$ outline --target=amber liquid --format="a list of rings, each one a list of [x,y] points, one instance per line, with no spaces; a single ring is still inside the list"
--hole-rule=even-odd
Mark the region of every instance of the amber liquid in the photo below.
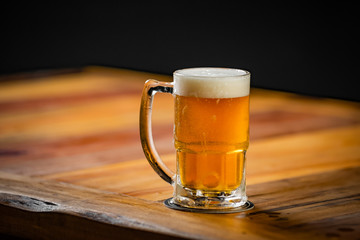
[[[202,98],[182,96],[175,95],[175,145],[177,157],[177,164],[178,174],[182,186],[191,189],[198,189],[217,192],[226,192],[231,191],[239,187],[243,178],[244,168],[245,152],[248,146],[249,132],[249,96],[234,98]]]

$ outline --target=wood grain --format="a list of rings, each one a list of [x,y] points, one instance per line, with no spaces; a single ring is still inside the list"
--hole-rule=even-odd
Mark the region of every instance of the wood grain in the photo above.
[[[360,124],[356,127],[346,128],[337,128],[329,131],[312,132],[300,135],[274,138],[261,141],[255,141],[251,145],[248,155],[247,170],[247,183],[251,184],[264,182],[331,170],[345,168],[355,166],[359,166],[359,158],[360,154],[359,141],[357,134],[360,134]],[[78,184],[85,186],[117,192],[152,200],[159,200],[171,196],[172,188],[155,174],[144,159],[138,159],[128,162],[123,162],[102,166],[61,173],[42,176],[43,178]],[[163,155],[163,160],[173,169],[175,169],[175,154]],[[336,137],[341,138],[343,142],[329,141],[327,140]],[[286,146],[286,152],[279,150],[279,146]],[[144,184],[144,182],[152,182],[151,186]],[[344,160],[338,161],[339,157]],[[327,149],[326,153],[322,149]],[[298,146],[302,146],[300,150]]]
[[[139,231],[138,236],[145,237],[157,234],[161,237],[165,236],[204,239],[237,239],[241,236],[251,239],[273,238],[282,239],[303,239],[307,237],[325,240],[327,236],[334,236],[348,238],[354,238],[360,234],[360,214],[358,210],[360,206],[360,168],[350,168],[340,170],[248,186],[249,196],[257,207],[250,212],[220,215],[192,213],[177,211],[165,208],[161,202],[155,202],[113,193],[61,183],[46,181],[1,173],[0,184],[0,202],[2,206],[1,231],[10,234],[20,234],[13,229],[14,224],[22,225],[27,229],[20,236],[25,237],[37,235],[53,239],[61,239],[65,236],[70,236],[74,238],[91,237],[131,238],[131,228]],[[99,235],[92,235],[103,224],[108,225],[107,232],[100,231]],[[28,223],[36,219],[34,225],[43,231],[35,234],[30,231],[35,227]],[[95,229],[84,228],[84,226],[94,226]],[[111,228],[117,225],[121,228]],[[77,226],[83,226],[79,230]]]
[[[359,235],[359,225],[360,103],[312,97],[261,89],[251,89],[250,108],[250,146],[247,156],[247,182],[249,199],[255,203],[255,211],[243,214],[214,215],[179,212],[165,208],[162,204],[162,200],[172,195],[172,187],[160,179],[145,160],[141,147],[138,129],[138,115],[142,86],[147,79],[152,78],[164,81],[172,81],[170,76],[120,69],[88,67],[80,71],[37,77],[31,74],[31,81],[23,75],[0,82],[0,233],[35,239],[73,238],[112,239],[120,235],[129,238],[168,238],[233,239],[243,238],[250,239],[276,238],[281,239],[357,239]],[[170,168],[175,169],[175,160],[172,136],[173,130],[173,100],[171,95],[159,94],[155,97],[153,111],[153,130],[156,148]]]

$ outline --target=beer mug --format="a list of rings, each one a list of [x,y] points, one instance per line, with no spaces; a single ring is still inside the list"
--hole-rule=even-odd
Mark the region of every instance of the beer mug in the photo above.
[[[188,68],[175,71],[173,75],[173,82],[162,82],[149,79],[145,84],[142,95],[140,114],[140,136],[144,153],[151,166],[160,177],[174,187],[173,197],[165,200],[165,205],[171,208],[179,210],[222,213],[243,211],[252,208],[253,204],[247,200],[245,184],[245,157],[249,142],[249,107],[250,73],[244,70],[228,68]],[[175,107],[174,130],[174,144],[176,152],[176,173],[172,172],[162,161],[154,146],[151,127],[151,114],[153,97],[158,92],[173,94]]]

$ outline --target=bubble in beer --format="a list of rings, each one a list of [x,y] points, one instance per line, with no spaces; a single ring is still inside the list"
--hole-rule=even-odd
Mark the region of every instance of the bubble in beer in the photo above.
[[[218,186],[219,184],[220,179],[219,175],[215,172],[212,172],[208,174],[207,175],[204,179],[203,181],[203,185],[209,188],[214,188]]]
[[[228,68],[212,68],[209,67],[205,68],[191,68],[174,71],[174,94],[182,96],[189,96],[203,98],[231,98],[247,96],[249,95],[250,83],[250,73],[244,70]]]

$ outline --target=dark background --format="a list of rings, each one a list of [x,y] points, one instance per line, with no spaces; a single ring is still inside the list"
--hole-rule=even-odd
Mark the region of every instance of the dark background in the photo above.
[[[224,2],[220,4],[216,1],[192,2],[183,1],[167,5],[144,2],[135,2],[131,4],[120,1],[106,1],[80,4],[75,2],[69,3],[52,3],[32,4],[19,2],[9,3],[1,8],[1,18],[0,75],[50,69],[75,68],[90,65],[101,65],[168,74],[179,68],[202,66],[212,66],[242,68],[252,72],[252,86],[300,93],[308,95],[328,97],[360,101],[360,96],[356,82],[355,65],[358,56],[355,52],[357,42],[355,38],[358,33],[356,6],[335,3],[325,5],[297,4],[269,4],[263,1],[252,4],[239,1]]]

